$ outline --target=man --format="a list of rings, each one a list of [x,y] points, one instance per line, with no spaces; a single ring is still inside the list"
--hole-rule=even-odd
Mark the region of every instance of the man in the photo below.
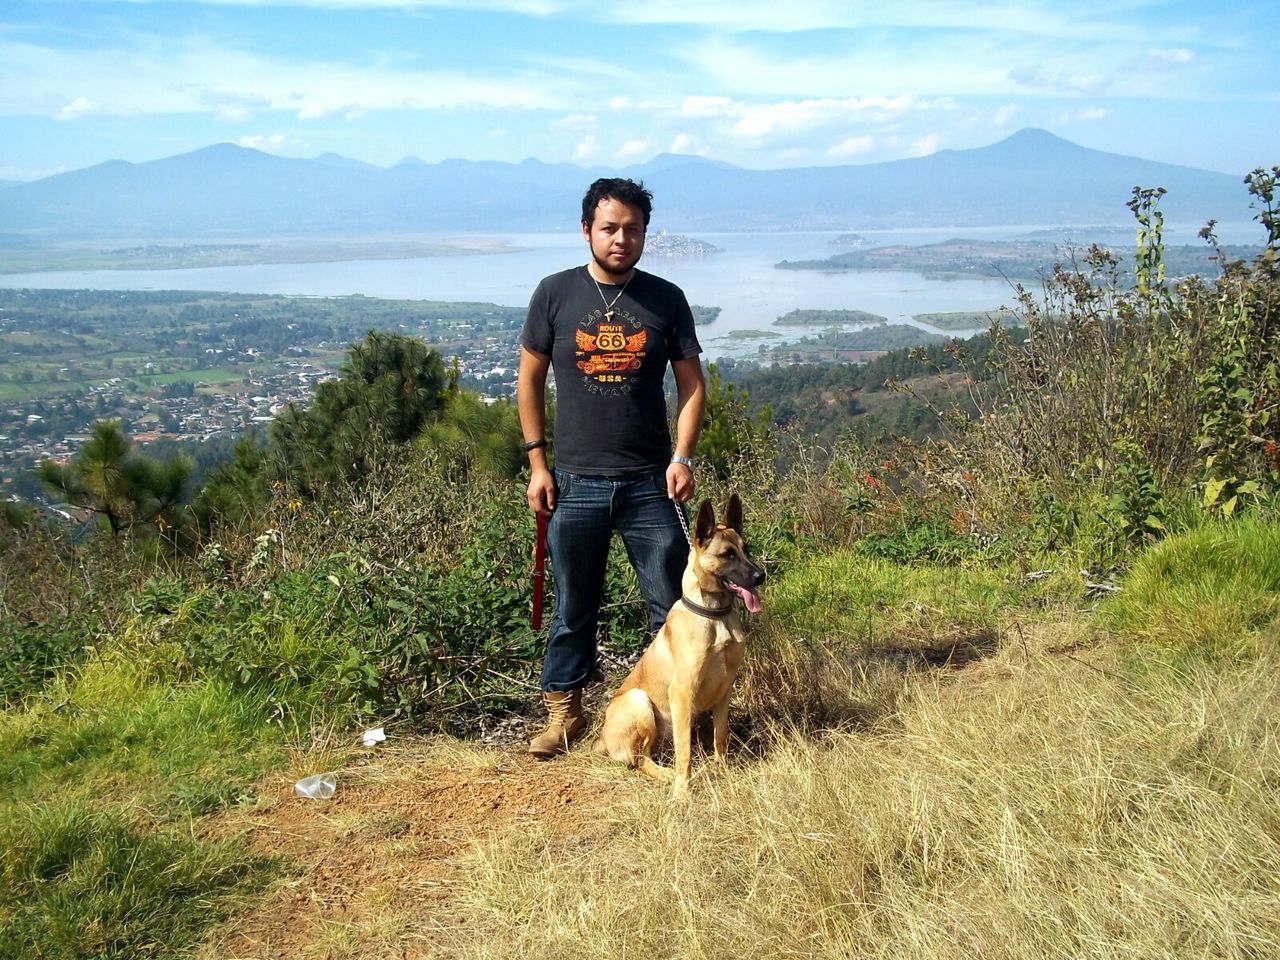
[[[581,695],[596,666],[596,632],[612,530],[619,530],[645,599],[651,630],[656,633],[677,598],[688,549],[682,504],[693,494],[692,459],[704,416],[705,390],[692,314],[684,294],[674,284],[637,269],[651,212],[652,196],[641,184],[625,179],[599,179],[587,190],[582,207],[582,233],[592,256],[587,264],[544,278],[533,294],[521,338],[517,403],[531,471],[526,497],[532,511],[548,516],[547,541],[556,590],[556,610],[552,619],[541,683],[549,726],[530,742],[529,752],[544,760],[562,753],[586,728]],[[557,388],[554,472],[549,469],[544,431],[546,376],[552,368]],[[670,363],[677,388],[677,437],[672,450],[662,383]]]

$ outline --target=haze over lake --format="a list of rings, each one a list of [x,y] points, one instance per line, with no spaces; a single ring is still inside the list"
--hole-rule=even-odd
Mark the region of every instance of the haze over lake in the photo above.
[[[935,329],[912,320],[913,314],[994,309],[1015,302],[1012,282],[994,278],[943,279],[902,271],[825,272],[775,269],[780,260],[822,259],[848,248],[835,243],[838,233],[701,233],[695,238],[717,246],[723,252],[698,256],[644,256],[641,267],[681,285],[692,303],[723,310],[716,321],[699,329],[709,357],[754,353],[758,342],[721,339],[737,330],[772,330],[794,340],[816,329],[772,327],[773,320],[795,309],[858,309],[887,317],[891,323],[912,323],[930,331]],[[510,252],[453,255],[404,260],[364,260],[320,263],[274,264],[167,270],[89,270],[0,275],[0,286],[14,288],[139,290],[157,289],[315,296],[363,295],[377,298],[491,302],[506,306],[524,306],[539,278],[585,261],[585,243],[577,232],[505,235]],[[875,245],[934,243],[958,236],[974,239],[1004,239],[1026,236],[1041,227],[1022,226],[978,229],[956,228],[858,232]],[[1196,228],[1168,228],[1165,234],[1171,243],[1194,242]]]

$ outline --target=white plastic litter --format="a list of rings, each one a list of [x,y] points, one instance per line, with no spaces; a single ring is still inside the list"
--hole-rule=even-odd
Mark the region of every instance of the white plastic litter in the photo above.
[[[306,777],[295,784],[295,794],[300,797],[315,799],[330,799],[336,791],[337,781],[336,775],[331,772],[327,772]]]
[[[386,741],[386,735],[383,727],[380,727],[364,731],[362,742],[365,747],[374,747],[377,743]]]

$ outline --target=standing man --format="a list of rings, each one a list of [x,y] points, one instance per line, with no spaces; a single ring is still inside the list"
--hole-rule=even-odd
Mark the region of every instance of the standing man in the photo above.
[[[692,314],[683,292],[672,283],[637,269],[651,213],[652,195],[639,182],[605,178],[593,183],[582,200],[582,232],[592,254],[588,263],[544,278],[533,294],[521,337],[517,403],[532,473],[526,495],[531,511],[548,516],[547,541],[556,590],[556,610],[552,619],[541,685],[549,717],[548,728],[530,741],[529,752],[545,760],[563,752],[586,728],[581,695],[596,666],[596,632],[612,530],[619,531],[646,601],[651,631],[656,633],[678,596],[688,551],[685,517],[679,506],[693,494],[693,456],[704,416],[705,390]],[[549,470],[545,437],[545,388],[548,369],[554,370],[556,386],[555,470]],[[677,394],[677,435],[673,451],[667,420],[663,383],[668,363],[674,372]]]

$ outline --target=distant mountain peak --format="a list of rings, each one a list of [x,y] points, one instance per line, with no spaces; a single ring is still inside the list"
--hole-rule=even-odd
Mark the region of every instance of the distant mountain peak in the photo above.
[[[1047,143],[1077,146],[1073,143],[1042,128],[1028,127],[1019,130],[1007,137],[1002,141],[998,141],[995,145],[1002,143],[1033,143],[1042,144]]]
[[[259,153],[263,152],[227,141],[223,141],[190,151],[185,156],[236,156],[248,153]]]
[[[1030,127],[1021,129],[1002,140],[980,149],[1006,155],[1060,155],[1066,152],[1077,152],[1088,149],[1043,129]]]

